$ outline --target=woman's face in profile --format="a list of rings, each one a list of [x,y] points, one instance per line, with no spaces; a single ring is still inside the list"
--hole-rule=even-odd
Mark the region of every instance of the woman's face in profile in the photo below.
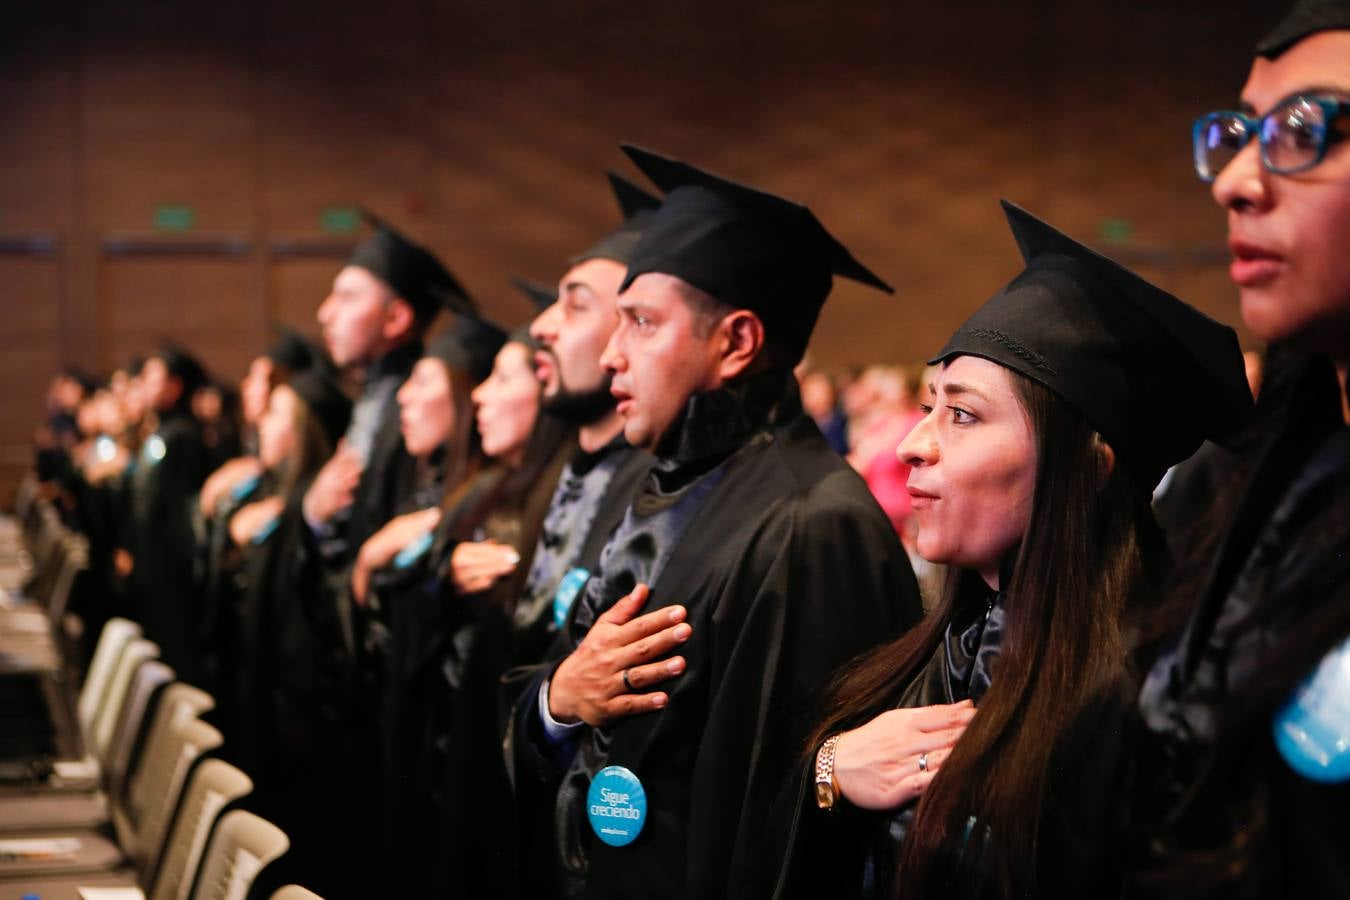
[[[930,370],[928,382],[921,389],[921,407],[926,415],[897,448],[898,459],[912,467],[907,483],[917,528],[917,553],[932,562],[973,569],[996,588],[1000,561],[1024,537],[1029,519],[1036,472],[1036,446],[1028,417],[1017,395],[1011,373],[1002,366],[977,357],[960,356],[943,367]]]
[[[509,340],[498,353],[490,376],[474,390],[471,396],[476,408],[476,416],[483,452],[489,457],[518,463],[530,436],[540,405],[541,386],[534,373],[531,351],[519,342]]]
[[[450,439],[455,427],[455,412],[449,373],[444,363],[434,357],[423,357],[416,364],[412,372],[397,393],[396,398],[400,408],[400,427],[406,450],[412,457],[425,458]]]

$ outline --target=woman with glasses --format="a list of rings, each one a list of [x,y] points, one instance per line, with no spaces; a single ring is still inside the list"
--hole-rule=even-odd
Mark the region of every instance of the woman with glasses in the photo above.
[[[1178,588],[1183,620],[1154,655],[1139,701],[1144,726],[1132,798],[1139,802],[1143,854],[1137,875],[1138,895],[1204,897],[1350,896],[1345,811],[1350,804],[1350,430],[1346,425],[1345,376],[1350,357],[1350,73],[1350,1],[1304,0],[1260,43],[1238,111],[1203,115],[1194,129],[1196,170],[1227,214],[1232,278],[1238,287],[1244,321],[1271,349],[1255,420],[1239,449],[1230,484],[1220,492],[1206,522],[1217,540],[1198,550]]]
[[[922,391],[925,416],[896,451],[907,464],[920,556],[951,567],[952,575],[938,607],[913,631],[854,662],[842,675],[808,749],[810,756],[797,789],[789,865],[780,876],[779,897],[1109,897],[1120,876],[1106,854],[1114,811],[1104,803],[1120,752],[1119,715],[1133,696],[1126,660],[1130,615],[1152,604],[1164,556],[1149,497],[1164,471],[1243,416],[1250,402],[1234,332],[1012,205],[1007,216],[1027,267],[971,317],[932,361],[934,374]]]

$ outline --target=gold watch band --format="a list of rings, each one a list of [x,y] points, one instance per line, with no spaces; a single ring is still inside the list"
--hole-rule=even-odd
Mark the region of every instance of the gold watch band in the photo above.
[[[838,783],[834,775],[835,751],[840,735],[836,734],[826,738],[816,756],[815,790],[817,806],[821,809],[830,811],[835,808],[840,797]]]

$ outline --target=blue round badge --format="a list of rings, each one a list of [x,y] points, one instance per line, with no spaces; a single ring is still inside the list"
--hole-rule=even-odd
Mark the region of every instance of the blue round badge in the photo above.
[[[432,546],[434,541],[432,532],[426,530],[415,537],[399,551],[392,562],[395,569],[406,569],[418,561]]]
[[[560,628],[564,625],[571,607],[576,598],[589,579],[591,573],[586,569],[579,566],[568,571],[561,580],[555,594],[553,602],[553,619],[555,627]]]
[[[1295,691],[1292,698],[1276,715],[1273,722],[1274,740],[1283,758],[1299,775],[1318,782],[1335,783],[1350,780],[1350,639],[1325,655],[1315,672]]]
[[[596,834],[607,845],[618,847],[634,842],[644,826],[647,810],[645,791],[640,781],[634,773],[622,766],[608,766],[597,773],[590,786],[587,797],[589,823]]]

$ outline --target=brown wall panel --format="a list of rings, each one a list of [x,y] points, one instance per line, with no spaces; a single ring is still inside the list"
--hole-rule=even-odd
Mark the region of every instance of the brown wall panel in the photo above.
[[[514,324],[527,308],[504,283],[511,272],[549,281],[616,216],[602,178],[607,167],[633,174],[615,145],[623,139],[655,147],[803,200],[869,265],[898,288],[894,299],[842,282],[822,316],[811,354],[821,365],[921,359],[1018,267],[996,200],[1008,196],[1109,253],[1148,268],[1170,288],[1230,324],[1239,319],[1222,263],[1223,217],[1189,169],[1187,134],[1192,117],[1237,95],[1253,41],[1275,16],[1267,3],[1108,3],[1103,0],[1047,0],[1032,6],[975,0],[947,6],[879,0],[824,4],[810,0],[655,0],[651,3],[430,0],[193,4],[146,0],[19,4],[0,36],[0,232],[56,234],[60,255],[0,284],[0,310],[17,309],[37,283],[52,312],[0,316],[0,347],[27,346],[24,369],[13,368],[16,392],[35,393],[45,359],[109,366],[167,333],[196,347],[221,374],[232,378],[265,341],[265,322],[274,318],[317,333],[312,316],[341,263],[341,255],[301,258],[271,252],[288,234],[340,242],[360,235],[322,234],[321,215],[331,205],[367,205],[435,249],[497,320]],[[252,248],[242,257],[111,258],[101,249],[110,236],[151,233],[157,204],[188,204],[196,215],[188,237],[235,235]],[[0,275],[19,265],[0,257]]]
[[[104,326],[103,365],[110,368],[135,354],[153,350],[162,337],[192,348],[207,367],[225,378],[242,371],[264,338],[263,320],[256,305],[252,271],[246,261],[227,259],[130,258],[104,260],[100,275]]]

